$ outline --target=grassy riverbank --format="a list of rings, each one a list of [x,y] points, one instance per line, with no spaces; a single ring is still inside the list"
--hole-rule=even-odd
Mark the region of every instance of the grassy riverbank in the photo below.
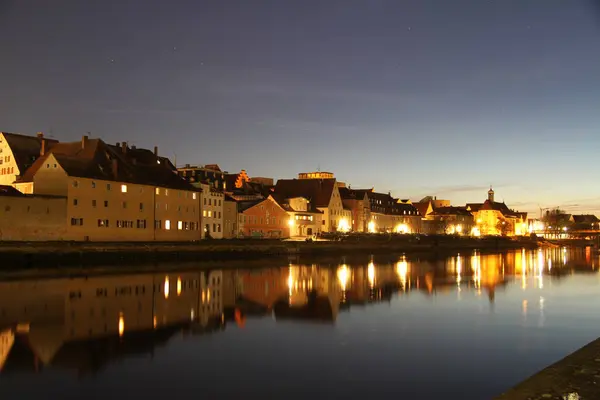
[[[299,242],[272,240],[210,240],[194,243],[143,243],[37,242],[0,242],[0,267],[13,269],[27,267],[81,265],[139,264],[157,262],[178,262],[189,261],[257,259],[266,257],[295,255],[312,256],[339,254],[343,255],[366,254],[438,253],[442,255],[456,252],[476,250],[491,251],[538,247],[541,243],[527,238],[514,239],[498,237],[488,238],[476,238],[452,236],[381,235],[368,237],[353,237],[338,241]]]

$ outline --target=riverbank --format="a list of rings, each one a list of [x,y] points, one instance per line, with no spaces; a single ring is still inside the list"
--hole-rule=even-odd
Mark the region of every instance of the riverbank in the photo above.
[[[600,339],[597,339],[568,356],[527,379],[495,399],[499,400],[583,400],[600,398]]]
[[[79,242],[0,242],[0,267],[4,269],[14,269],[45,266],[51,267],[75,265],[132,265],[159,262],[177,262],[219,260],[249,260],[271,257],[286,257],[291,255],[314,256],[328,255],[383,254],[433,253],[442,255],[465,251],[479,250],[485,252],[538,247],[544,243],[527,238],[512,239],[499,237],[491,238],[478,238],[451,236],[405,236],[397,235],[337,241],[300,242],[272,240],[210,240],[194,243],[101,243]]]

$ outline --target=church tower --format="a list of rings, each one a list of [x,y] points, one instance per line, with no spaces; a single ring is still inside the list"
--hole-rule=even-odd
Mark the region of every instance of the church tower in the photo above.
[[[494,202],[494,192],[492,188],[492,186],[490,186],[490,190],[488,192],[488,201],[493,202]]]

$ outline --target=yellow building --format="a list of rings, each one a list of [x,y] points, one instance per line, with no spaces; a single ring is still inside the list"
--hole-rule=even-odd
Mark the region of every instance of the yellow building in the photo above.
[[[276,199],[281,206],[289,215],[290,237],[310,237],[316,234],[320,230],[323,225],[323,213],[320,211],[310,209],[310,202],[305,197],[295,197],[297,198],[283,199]]]
[[[14,185],[20,190],[37,195],[61,196],[67,199],[66,222],[66,239],[80,241],[188,241],[201,239],[201,197],[199,191],[177,175],[168,159],[158,156],[156,147],[154,152],[129,146],[123,143],[118,146],[109,145],[99,139],[90,139],[85,135],[80,142],[57,143],[34,163]]]
[[[488,192],[488,199],[483,203],[473,203],[467,204],[467,210],[473,214],[475,221],[475,226],[472,233],[477,236],[480,235],[489,235],[518,236],[527,235],[527,213],[512,210],[504,203],[495,202],[495,194],[492,188]]]
[[[0,185],[12,185],[18,177],[22,175],[32,164],[52,146],[58,142],[56,140],[44,138],[43,133],[39,133],[35,136],[30,136],[18,134],[0,132]]]
[[[25,195],[11,186],[0,186],[0,241],[26,241],[49,240],[64,240],[68,238],[67,225],[67,197]]]

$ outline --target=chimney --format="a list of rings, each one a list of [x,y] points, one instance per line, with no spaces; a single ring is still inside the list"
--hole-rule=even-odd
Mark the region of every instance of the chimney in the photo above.
[[[112,159],[112,170],[115,181],[116,180],[118,179],[118,163],[117,159]]]
[[[44,156],[46,151],[46,141],[47,140],[43,139],[41,141],[40,156]]]
[[[154,155],[157,156],[158,156],[158,147],[156,146],[154,146]]]
[[[38,137],[36,138],[42,139],[44,136],[43,132],[37,132],[36,136]]]
[[[126,142],[122,142],[121,145],[123,155],[124,154],[128,153],[127,152],[127,144]]]
[[[85,149],[88,142],[88,137],[89,136],[86,135],[82,136],[81,146],[83,150],[84,149]]]

